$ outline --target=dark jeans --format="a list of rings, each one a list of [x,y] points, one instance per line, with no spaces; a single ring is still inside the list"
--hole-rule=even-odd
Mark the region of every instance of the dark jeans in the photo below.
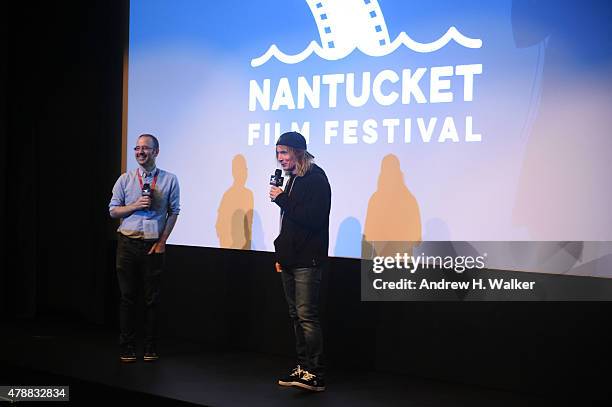
[[[160,298],[160,284],[165,254],[148,254],[154,242],[128,238],[119,233],[116,261],[117,276],[121,295],[120,306],[120,344],[134,346],[136,341],[136,323],[135,319],[137,294],[139,285],[144,283],[145,321],[145,335],[144,342],[146,346],[155,344],[157,337],[158,313]]]
[[[281,274],[285,296],[289,309],[289,315],[293,324],[296,343],[297,363],[310,372],[321,378],[324,376],[323,345],[321,326],[319,318],[319,296],[322,268],[295,268],[293,269],[284,269]]]

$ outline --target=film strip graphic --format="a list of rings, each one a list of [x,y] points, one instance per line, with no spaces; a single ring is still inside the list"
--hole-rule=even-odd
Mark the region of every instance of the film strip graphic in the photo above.
[[[378,0],[306,0],[317,26],[321,44],[314,40],[301,52],[294,55],[285,54],[274,44],[262,55],[251,60],[251,67],[259,67],[273,57],[284,64],[295,64],[301,62],[314,53],[325,60],[338,60],[344,58],[357,49],[369,56],[378,57],[388,55],[398,49],[402,45],[415,52],[424,53],[434,52],[442,48],[452,41],[464,47],[475,49],[482,47],[482,40],[471,38],[465,36],[452,26],[438,39],[429,43],[420,43],[409,37],[405,32],[401,32],[392,42]]]
[[[383,14],[377,0],[345,0],[341,1],[327,0],[306,0],[317,25],[322,47],[326,56],[335,59],[342,58],[357,48],[369,55],[384,54],[383,48],[390,44],[390,39]]]

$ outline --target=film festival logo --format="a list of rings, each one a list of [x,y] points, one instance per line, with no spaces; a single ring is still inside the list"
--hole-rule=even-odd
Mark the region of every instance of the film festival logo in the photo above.
[[[249,83],[249,112],[297,111],[304,109],[335,108],[342,94],[348,105],[359,109],[371,100],[381,106],[448,103],[458,100],[473,102],[475,80],[482,72],[482,64],[427,67],[409,67],[399,70],[385,69],[379,72],[341,73],[279,78],[251,79]],[[357,51],[371,57],[386,57],[403,46],[416,53],[429,53],[436,52],[452,42],[468,49],[481,49],[483,40],[466,37],[453,25],[437,40],[427,43],[417,42],[403,31],[392,40],[378,0],[306,0],[318,29],[319,41],[314,40],[302,51],[294,55],[285,54],[276,44],[270,45],[266,52],[250,61],[251,68],[260,69],[273,59],[283,64],[296,65],[314,55],[325,61],[339,61]],[[454,117],[412,117],[358,120],[326,120],[322,129],[314,134],[324,134],[324,144],[357,144],[429,142],[482,142],[482,135],[474,132],[473,117],[468,115],[463,118],[463,134],[457,129]],[[281,123],[256,122],[248,124],[248,145],[271,145],[281,133]],[[300,132],[309,140],[311,121],[295,122],[291,123],[291,130]],[[463,79],[462,91],[451,92],[451,81]],[[429,86],[422,84],[429,79]]]

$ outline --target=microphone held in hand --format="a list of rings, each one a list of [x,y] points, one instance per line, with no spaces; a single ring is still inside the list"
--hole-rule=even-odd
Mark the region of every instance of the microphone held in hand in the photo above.
[[[142,196],[146,196],[152,198],[152,191],[151,186],[149,183],[145,183],[142,187],[141,194]]]
[[[282,176],[282,170],[280,169],[275,169],[275,174],[270,177],[270,185],[278,187],[282,187],[284,180]]]

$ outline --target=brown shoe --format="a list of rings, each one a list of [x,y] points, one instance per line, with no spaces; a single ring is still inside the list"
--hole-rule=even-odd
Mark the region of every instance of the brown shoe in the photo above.
[[[137,360],[136,355],[135,348],[132,346],[127,345],[129,346],[123,346],[120,355],[120,361],[124,363],[131,363],[136,361]]]
[[[157,361],[159,358],[159,356],[154,345],[147,345],[145,349],[144,358],[143,356],[144,361],[149,362]]]

